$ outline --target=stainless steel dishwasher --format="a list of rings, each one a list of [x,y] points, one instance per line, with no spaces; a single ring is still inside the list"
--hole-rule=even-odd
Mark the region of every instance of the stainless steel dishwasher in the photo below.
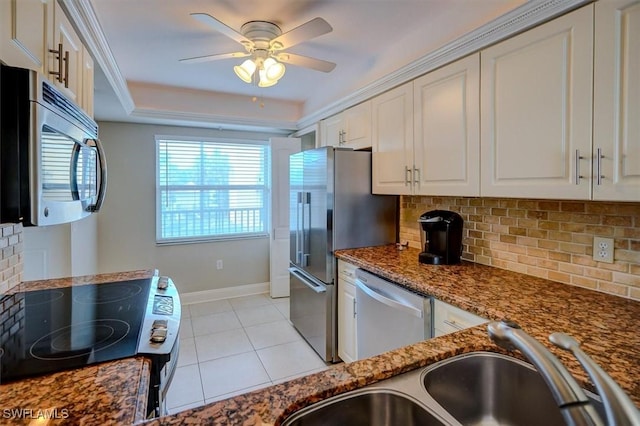
[[[404,289],[396,284],[361,269],[356,269],[356,311],[357,359],[362,359],[433,337],[432,322],[432,298],[421,296]]]

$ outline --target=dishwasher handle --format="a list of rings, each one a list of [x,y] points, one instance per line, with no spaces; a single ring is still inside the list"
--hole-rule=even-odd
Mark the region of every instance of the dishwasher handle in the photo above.
[[[367,286],[365,283],[358,279],[357,278],[355,282],[357,287],[365,293],[365,294],[379,302],[395,309],[397,309],[409,314],[415,316],[419,318],[423,318],[424,314],[422,310],[387,297],[379,293],[373,289]]]

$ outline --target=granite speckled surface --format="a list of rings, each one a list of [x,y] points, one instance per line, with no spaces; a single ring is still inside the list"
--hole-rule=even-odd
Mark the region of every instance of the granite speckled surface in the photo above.
[[[48,423],[37,423],[56,425],[122,425],[133,424],[143,420],[145,416],[150,374],[150,360],[143,357],[133,357],[125,359],[101,363],[82,368],[49,374],[0,385],[0,424],[28,425],[41,410],[50,410],[55,409],[56,417]],[[137,271],[48,280],[24,282],[11,290],[12,292],[121,281],[151,277],[158,274],[156,270],[141,270]]]
[[[394,245],[338,251],[336,256],[421,294],[434,296],[438,299],[492,320],[507,318],[517,321],[528,333],[542,342],[559,357],[584,387],[595,390],[577,362],[567,353],[557,349],[547,342],[548,335],[555,331],[564,331],[576,337],[582,344],[583,349],[597,361],[630,395],[636,404],[640,406],[640,384],[637,379],[640,375],[640,303],[634,301],[508,271],[471,263],[446,266],[421,265],[418,261],[418,250],[411,248],[399,251]],[[485,326],[477,326],[466,330],[421,342],[367,359],[347,364],[338,364],[329,370],[151,421],[148,425],[264,425],[279,424],[294,411],[331,396],[367,385],[435,362],[457,354],[481,350],[503,352],[489,340]]]

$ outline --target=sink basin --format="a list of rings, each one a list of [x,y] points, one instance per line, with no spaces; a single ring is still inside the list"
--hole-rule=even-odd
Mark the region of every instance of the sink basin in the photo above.
[[[530,364],[508,356],[489,352],[472,352],[447,359],[422,369],[412,371],[318,402],[295,413],[284,421],[283,426],[350,425],[374,426],[391,425],[405,426],[418,425],[483,426],[488,425],[531,426],[565,426],[564,421],[548,387],[540,375]],[[585,391],[601,417],[605,419],[603,407],[596,395]]]
[[[400,425],[404,426],[419,425],[428,426],[432,425],[439,426],[447,424],[441,421],[425,407],[412,398],[396,391],[385,389],[369,389],[365,388],[331,398],[301,410],[290,417],[284,422],[282,426],[324,426],[328,425],[373,426]]]
[[[532,366],[517,359],[494,353],[476,352],[453,357],[435,364],[423,370],[422,380],[424,388],[433,399],[459,422],[465,425],[566,425],[552,395],[543,379]],[[602,412],[602,407],[594,394],[588,394],[598,411]]]

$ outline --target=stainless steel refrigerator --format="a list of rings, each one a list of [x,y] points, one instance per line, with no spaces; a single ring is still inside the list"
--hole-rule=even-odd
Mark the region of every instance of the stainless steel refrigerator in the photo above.
[[[301,152],[290,155],[290,319],[297,330],[325,361],[337,361],[337,300],[335,286],[337,279],[337,263],[334,250],[379,245],[396,242],[398,196],[371,195],[371,152],[325,147]]]

